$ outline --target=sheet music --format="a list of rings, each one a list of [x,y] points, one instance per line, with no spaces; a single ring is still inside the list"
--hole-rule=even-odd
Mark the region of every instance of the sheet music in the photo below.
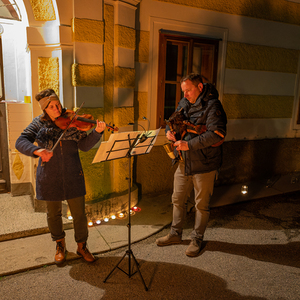
[[[140,139],[143,135],[143,133],[140,135],[138,140],[135,145],[130,154],[132,155],[136,155],[145,154],[149,153],[155,143],[160,130],[160,127],[159,129],[146,131],[144,134],[146,135],[147,139],[143,142],[142,143]]]
[[[131,150],[130,155],[138,155],[145,154],[149,153],[153,146],[157,138],[160,128],[159,129],[146,131],[147,132],[141,131],[115,133],[111,134],[108,141],[102,141],[94,158],[92,163],[94,163],[122,158],[126,157],[131,146],[135,141],[135,144]],[[142,143],[141,139],[145,133],[147,139]]]

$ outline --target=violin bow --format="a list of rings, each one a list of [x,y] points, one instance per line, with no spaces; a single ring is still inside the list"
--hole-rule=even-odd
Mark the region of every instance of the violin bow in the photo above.
[[[76,111],[71,121],[68,125],[67,127],[62,133],[55,144],[54,145],[50,151],[49,149],[49,152],[53,152],[54,150],[57,146],[64,135],[70,126],[71,124],[75,119],[75,118],[77,115],[79,111],[82,107],[84,103],[84,101],[81,105]],[[42,162],[41,166],[44,166],[45,164],[45,162]]]

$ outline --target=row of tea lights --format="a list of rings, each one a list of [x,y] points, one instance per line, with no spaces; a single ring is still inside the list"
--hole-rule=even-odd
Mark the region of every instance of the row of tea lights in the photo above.
[[[96,225],[100,225],[102,222],[103,220],[105,223],[109,222],[110,218],[112,220],[119,219],[123,219],[127,217],[127,212],[121,212],[116,215],[112,215],[109,217],[105,217],[102,221],[101,219],[91,220],[88,221],[88,226],[91,227]],[[135,206],[130,210],[130,215],[134,215],[136,212],[140,212],[141,210],[139,207]],[[73,218],[70,214],[68,217],[69,220],[73,220]]]

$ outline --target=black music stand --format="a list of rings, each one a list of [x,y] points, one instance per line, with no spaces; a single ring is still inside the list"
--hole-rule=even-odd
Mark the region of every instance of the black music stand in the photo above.
[[[145,133],[135,132],[119,133],[111,135],[108,142],[102,142],[98,150],[93,162],[102,161],[114,160],[115,159],[128,157],[128,177],[125,179],[128,180],[128,225],[127,223],[128,231],[128,248],[125,253],[121,259],[117,264],[111,271],[104,280],[105,283],[107,280],[117,268],[127,275],[130,279],[137,272],[138,272],[142,281],[146,291],[148,290],[139,268],[139,265],[131,249],[131,216],[130,212],[131,208],[131,157],[134,155],[140,155],[149,153],[152,148],[154,144],[160,129],[153,131],[149,131]],[[122,262],[126,255],[128,255],[128,272],[125,271],[118,266]],[[133,258],[137,271],[133,272],[133,268],[131,268],[131,257]],[[103,146],[101,150],[102,144]]]

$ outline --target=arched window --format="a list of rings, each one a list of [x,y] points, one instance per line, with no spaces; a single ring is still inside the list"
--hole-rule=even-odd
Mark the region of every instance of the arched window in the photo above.
[[[21,16],[20,11],[15,1],[13,0],[0,0],[0,18],[5,19],[9,19],[21,21]]]

